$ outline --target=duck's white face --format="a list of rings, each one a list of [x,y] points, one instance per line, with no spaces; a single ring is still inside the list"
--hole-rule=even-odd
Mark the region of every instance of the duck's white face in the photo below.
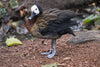
[[[40,12],[39,9],[37,5],[33,5],[31,8],[31,12],[34,12],[37,16]]]

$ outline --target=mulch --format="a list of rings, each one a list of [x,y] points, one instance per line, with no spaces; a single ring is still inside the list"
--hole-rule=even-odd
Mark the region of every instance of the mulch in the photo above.
[[[10,47],[0,48],[0,67],[41,67],[41,65],[43,65],[53,63],[59,63],[58,66],[59,67],[100,67],[100,42],[94,42],[96,41],[91,42],[83,43],[85,44],[70,45],[66,44],[67,40],[71,38],[73,36],[66,34],[68,35],[63,35],[61,38],[57,40],[57,51],[56,55],[52,58],[50,59],[46,57],[43,57],[45,56],[40,54],[43,52],[49,51],[50,47],[50,40],[44,39],[46,40],[42,39],[39,39],[35,38],[31,40],[27,40],[23,41],[23,44],[22,45],[14,46]],[[45,41],[44,42],[44,43],[41,42]]]

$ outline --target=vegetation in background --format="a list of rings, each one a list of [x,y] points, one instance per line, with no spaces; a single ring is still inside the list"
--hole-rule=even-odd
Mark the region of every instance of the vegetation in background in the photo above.
[[[94,26],[99,28],[100,26],[100,8],[98,7],[97,7],[94,13],[84,19],[83,20],[83,25],[85,26],[87,26],[96,25]]]

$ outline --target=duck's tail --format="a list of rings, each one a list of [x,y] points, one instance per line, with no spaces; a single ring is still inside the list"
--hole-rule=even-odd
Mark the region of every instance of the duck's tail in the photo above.
[[[67,29],[60,31],[58,33],[60,36],[64,34],[73,34],[71,35],[76,36],[71,28],[67,28]]]

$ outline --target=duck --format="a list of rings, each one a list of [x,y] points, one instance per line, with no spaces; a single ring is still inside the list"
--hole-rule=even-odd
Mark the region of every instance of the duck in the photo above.
[[[41,8],[38,4],[34,4],[31,8],[31,14],[28,18],[27,22],[26,23],[26,27],[28,30],[31,35],[32,33],[32,36],[37,38],[44,39],[51,39],[51,47],[49,52],[40,53],[43,55],[47,55],[44,57],[53,58],[55,56],[56,52],[56,40],[62,36],[62,35],[66,34],[70,34],[74,36],[75,36],[75,35],[72,29],[71,28],[72,26],[77,25],[77,22],[70,19],[76,16],[75,15],[72,11],[67,10],[69,11],[63,10],[56,10],[54,9],[46,11],[43,12],[42,6]]]

